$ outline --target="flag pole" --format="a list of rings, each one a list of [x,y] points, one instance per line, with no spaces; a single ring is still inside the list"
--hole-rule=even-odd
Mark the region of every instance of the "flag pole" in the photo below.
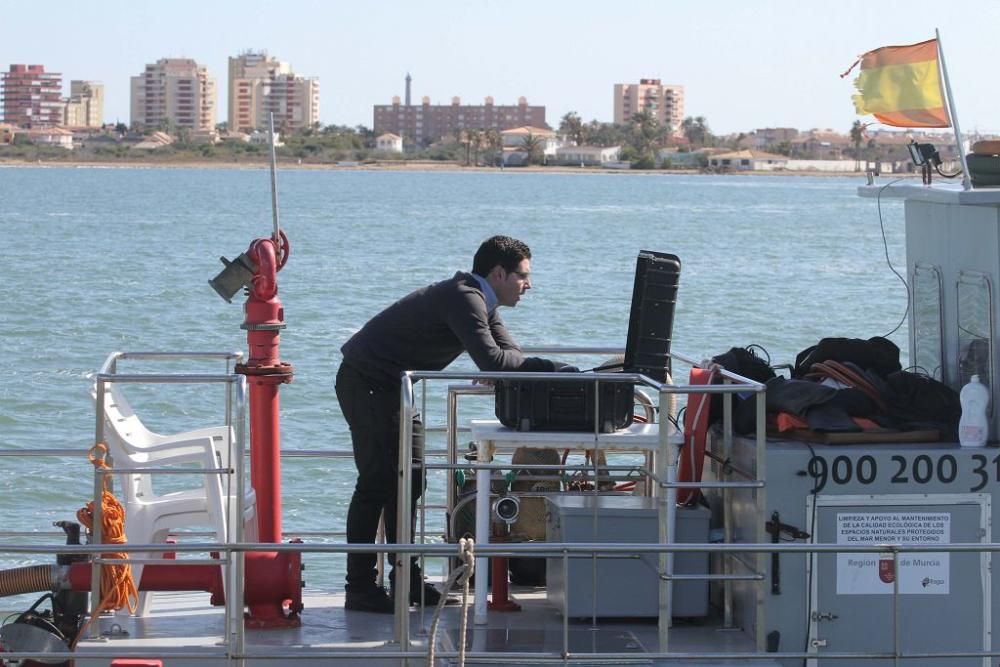
[[[948,110],[955,135],[956,142],[963,173],[963,189],[968,190],[972,189],[971,178],[969,172],[967,161],[957,115],[954,104],[950,82],[947,71],[939,30],[935,28],[941,72],[944,84]]]

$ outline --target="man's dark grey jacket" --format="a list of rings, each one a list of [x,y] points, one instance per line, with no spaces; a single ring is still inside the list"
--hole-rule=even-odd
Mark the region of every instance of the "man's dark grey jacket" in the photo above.
[[[341,347],[344,362],[376,383],[387,388],[399,388],[400,372],[407,370],[442,370],[466,350],[479,369],[485,371],[554,371],[557,365],[546,359],[526,358],[508,333],[496,309],[491,313],[487,312],[485,296],[476,278],[471,273],[457,272],[454,277],[415,291],[391,305],[374,317]]]

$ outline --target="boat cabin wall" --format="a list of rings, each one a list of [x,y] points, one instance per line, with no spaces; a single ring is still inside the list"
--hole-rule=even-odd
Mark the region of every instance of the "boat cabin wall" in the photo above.
[[[996,440],[1000,432],[1000,411],[997,407],[997,314],[1000,310],[997,291],[1000,274],[1000,190],[995,202],[975,205],[907,199],[905,203],[906,240],[908,277],[912,292],[912,307],[909,319],[910,365],[923,369],[958,391],[975,373],[990,390],[990,440]]]

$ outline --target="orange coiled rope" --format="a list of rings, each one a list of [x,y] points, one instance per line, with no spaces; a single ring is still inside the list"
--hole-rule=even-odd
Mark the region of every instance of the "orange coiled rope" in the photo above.
[[[131,565],[126,563],[101,564],[101,598],[98,611],[117,610],[127,607],[130,613],[134,612],[137,606],[138,594],[133,578]],[[127,542],[125,531],[125,509],[110,491],[107,476],[105,482],[102,492],[102,544],[110,544],[121,545]],[[88,459],[96,468],[109,469],[105,461],[107,446],[103,443],[97,443],[88,454]],[[77,518],[89,531],[93,528],[94,503],[91,501],[77,512]],[[124,552],[110,552],[101,554],[103,558],[126,560],[130,557]]]

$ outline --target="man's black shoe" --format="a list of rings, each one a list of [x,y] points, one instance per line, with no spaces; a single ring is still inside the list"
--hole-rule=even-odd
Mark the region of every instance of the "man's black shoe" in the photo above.
[[[435,607],[441,599],[442,595],[435,586],[428,582],[424,582],[419,585],[412,585],[409,595],[409,603],[412,605],[422,605],[428,607]],[[456,602],[452,598],[448,598],[445,604],[451,604]],[[396,589],[392,588],[392,596],[394,597]]]
[[[361,591],[349,591],[346,593],[345,610],[364,611],[377,613],[390,614],[394,613],[394,603],[392,599],[383,587],[367,588]]]

